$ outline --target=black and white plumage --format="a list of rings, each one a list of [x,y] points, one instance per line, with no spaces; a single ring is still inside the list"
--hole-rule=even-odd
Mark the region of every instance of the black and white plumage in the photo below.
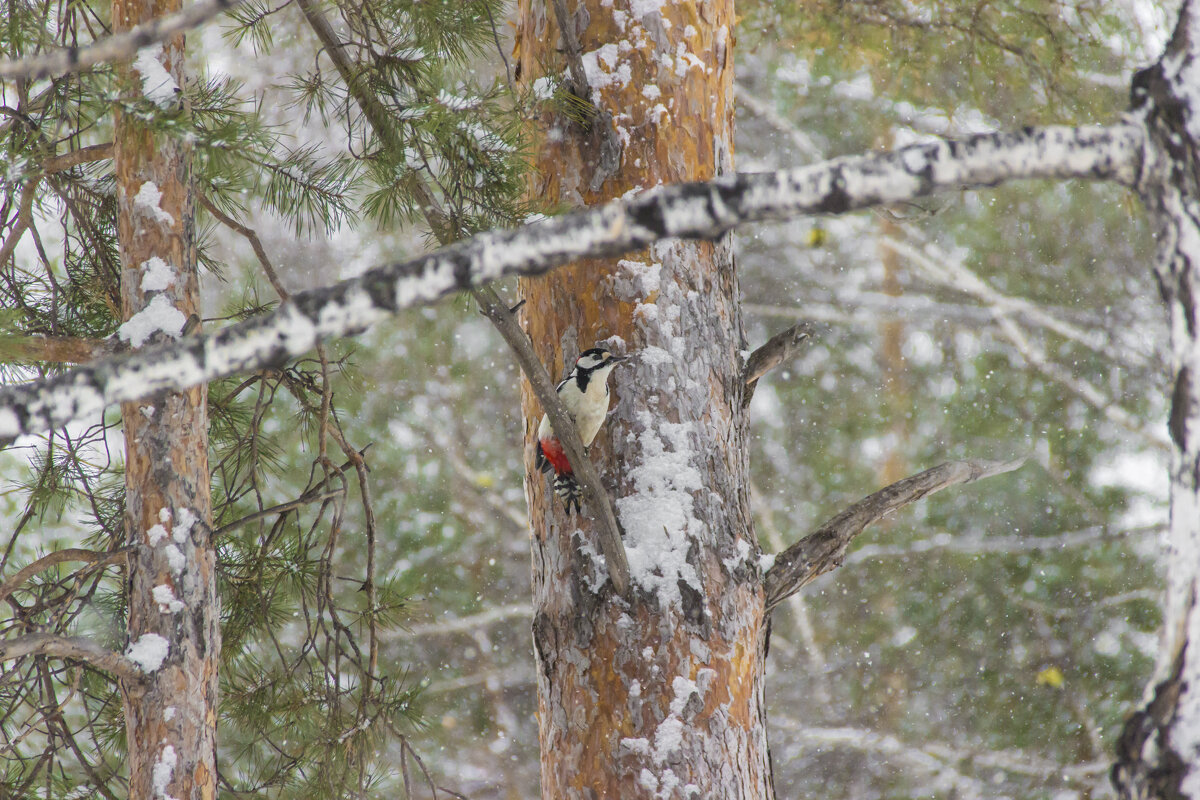
[[[627,357],[615,356],[607,348],[595,347],[581,353],[568,375],[558,384],[556,391],[574,422],[581,440],[586,448],[594,440],[608,412],[610,394],[607,380],[612,370]],[[537,468],[544,472],[554,471],[554,491],[563,499],[567,512],[580,510],[581,490],[561,443],[555,435],[548,417],[543,415],[537,433]]]

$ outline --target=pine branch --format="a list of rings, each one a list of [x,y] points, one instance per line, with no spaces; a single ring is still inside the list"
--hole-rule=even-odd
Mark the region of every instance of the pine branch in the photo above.
[[[813,213],[834,214],[917,197],[939,190],[989,186],[1008,180],[1043,177],[1108,179],[1131,186],[1139,171],[1144,129],[1134,122],[1110,126],[1028,128],[1016,133],[978,135],[962,141],[914,145],[891,152],[844,158],[796,170],[731,176],[711,181],[668,186],[596,208],[584,209],[512,230],[492,230],[423,256],[374,268],[356,278],[296,294],[271,313],[235,324],[216,332],[106,360],[49,379],[0,391],[0,439],[46,430],[98,413],[109,404],[142,399],[163,390],[180,390],[215,378],[283,363],[313,348],[319,340],[360,333],[402,308],[432,303],[444,296],[513,274],[537,275],[580,258],[605,258],[636,250],[666,237],[712,239],[741,224]]]
[[[945,463],[892,484],[854,504],[828,521],[814,532],[779,554],[764,578],[767,611],[771,610],[782,601],[816,578],[842,565],[848,547],[854,538],[873,522],[905,506],[943,489],[1014,470],[1024,464],[1024,459],[1002,462],[976,460]]]
[[[619,596],[625,596],[629,585],[629,567],[619,527],[608,494],[604,489],[598,472],[588,456],[569,413],[556,392],[554,383],[534,352],[528,337],[518,324],[510,311],[489,286],[472,292],[484,313],[493,323],[512,350],[550,420],[556,435],[563,446],[597,525],[597,536],[614,586]]]
[[[13,60],[0,60],[0,78],[24,78],[33,80],[81,71],[102,63],[131,59],[138,50],[193,28],[244,2],[244,0],[202,0],[178,13],[156,19],[152,22],[138,25],[127,31],[107,37],[81,49],[74,47],[55,49],[35,57]]]
[[[128,657],[102,647],[87,637],[65,637],[49,634],[35,633],[8,639],[0,639],[0,662],[31,656],[41,655],[84,662],[131,684],[139,683],[144,676],[139,666]]]

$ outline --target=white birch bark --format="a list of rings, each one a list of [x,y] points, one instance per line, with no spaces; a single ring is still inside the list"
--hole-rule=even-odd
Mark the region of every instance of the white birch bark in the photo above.
[[[913,145],[887,153],[841,158],[803,168],[772,173],[731,175],[708,182],[670,185],[627,200],[576,212],[511,231],[491,231],[415,259],[378,266],[355,279],[297,294],[272,313],[207,334],[135,354],[107,359],[44,381],[0,390],[0,442],[93,416],[109,405],[142,399],[163,391],[178,391],[221,377],[279,364],[308,352],[319,340],[358,334],[400,309],[433,302],[452,293],[511,274],[536,275],[578,259],[617,256],[668,238],[716,239],[734,227],[751,222],[784,219],[805,214],[834,214],[917,198],[939,191],[984,187],[1022,178],[1077,178],[1109,180],[1132,186],[1139,171],[1144,128],[1132,120],[1109,126],[1029,128],[1016,133],[978,135],[962,140]]]
[[[1147,150],[1138,189],[1156,225],[1159,250],[1154,270],[1168,314],[1172,352],[1173,391],[1169,427],[1173,448],[1171,463],[1171,513],[1164,558],[1167,571],[1167,592],[1162,639],[1153,688],[1148,688],[1146,704],[1129,718],[1119,741],[1112,777],[1121,798],[1200,798],[1200,614],[1195,613],[1200,562],[1200,337],[1198,311],[1200,280],[1200,23],[1194,1],[1185,3],[1173,36],[1160,62],[1135,76],[1133,91],[1136,118],[1147,126]]]

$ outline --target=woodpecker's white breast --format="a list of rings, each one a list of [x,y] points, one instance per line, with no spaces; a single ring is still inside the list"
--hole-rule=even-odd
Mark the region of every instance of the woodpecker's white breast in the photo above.
[[[585,391],[580,391],[575,371],[562,384],[557,393],[567,410],[574,420],[580,437],[584,445],[588,447],[595,438],[608,412],[610,398],[606,380],[616,364],[610,364],[590,372]],[[550,435],[552,430],[548,417],[543,416],[538,429],[538,438],[543,439]]]

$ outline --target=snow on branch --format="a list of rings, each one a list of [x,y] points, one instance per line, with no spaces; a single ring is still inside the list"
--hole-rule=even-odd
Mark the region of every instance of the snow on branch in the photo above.
[[[137,663],[128,657],[107,649],[87,637],[65,637],[41,633],[34,633],[7,639],[0,639],[0,663],[28,656],[42,655],[83,662],[130,683],[136,683],[142,679],[143,673]]]
[[[892,484],[854,504],[831,519],[814,532],[779,554],[764,578],[767,612],[785,599],[816,578],[842,565],[848,546],[867,526],[890,513],[943,489],[1014,470],[1024,464],[1024,458],[1012,461],[1000,462],[976,460],[945,463]]]
[[[941,190],[991,186],[1018,178],[1091,178],[1133,185],[1141,168],[1144,129],[1132,121],[1109,126],[1027,128],[1017,132],[977,135],[961,140],[919,144],[884,153],[839,158],[821,164],[770,173],[730,175],[713,181],[666,186],[596,208],[581,210],[513,230],[490,231],[414,259],[378,266],[353,279],[294,295],[272,313],[244,321],[212,333],[102,361],[45,380],[0,391],[0,440],[40,432],[95,414],[110,404],[141,399],[163,391],[179,391],[223,376],[283,364],[313,348],[320,340],[357,334],[400,309],[433,302],[449,294],[513,274],[538,275],[577,259],[615,257],[667,238],[714,239],[740,224],[811,214],[835,214],[917,198]]]
[[[0,78],[18,78],[37,79],[80,71],[102,63],[131,59],[139,49],[162,41],[174,35],[191,29],[226,11],[239,5],[246,0],[201,0],[175,14],[157,18],[152,22],[137,25],[125,32],[112,35],[83,48],[73,47],[54,49],[40,55],[21,59],[0,60]]]

